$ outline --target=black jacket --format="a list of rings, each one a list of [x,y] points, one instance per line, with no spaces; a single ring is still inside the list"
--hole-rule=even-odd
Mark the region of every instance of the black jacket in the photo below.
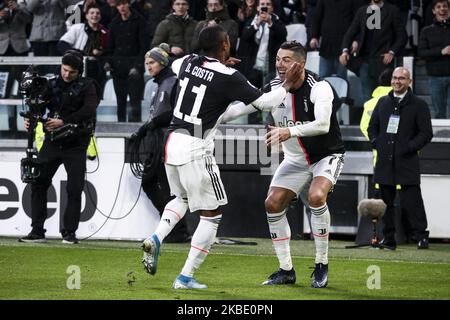
[[[439,23],[436,21],[431,25],[424,28],[421,32],[418,47],[418,56],[426,58],[426,67],[428,75],[437,76],[450,76],[450,55],[441,55],[441,50],[450,44],[450,20]]]
[[[194,32],[198,22],[188,15],[184,17],[178,16],[172,13],[167,15],[165,19],[160,22],[155,30],[153,38],[151,42],[151,47],[157,47],[162,43],[166,43],[171,46],[176,46],[182,48],[185,55],[192,52],[191,44]]]
[[[175,104],[176,93],[177,89],[177,79],[170,66],[169,66],[161,70],[159,74],[154,77],[154,82],[158,84],[158,88],[152,101],[153,105],[152,120],[143,125],[148,127],[146,128],[167,128],[170,124],[172,117]]]
[[[62,140],[59,142],[65,146],[81,144],[87,146],[91,132],[94,128],[96,119],[96,109],[99,103],[100,99],[98,94],[99,90],[97,83],[93,80],[88,78],[80,78],[70,83],[64,82],[59,75],[49,80],[49,87],[52,97],[50,102],[46,108],[49,110],[48,117],[53,118],[59,118],[63,120],[64,124],[75,124],[80,125],[81,130],[79,135]]]
[[[374,13],[368,16],[367,12],[368,6],[364,6],[359,8],[349,28],[345,34],[342,44],[342,49],[346,48],[350,50],[352,42],[356,40],[358,43],[357,57],[362,55],[361,49],[366,47],[369,51],[368,57],[369,61],[369,71],[371,76],[377,78],[380,73],[387,67],[382,62],[382,54],[392,51],[397,55],[399,54],[406,44],[407,40],[407,36],[405,28],[399,16],[399,10],[394,6],[388,3],[384,2],[381,10],[380,28],[374,28],[370,42],[366,43],[368,36],[367,22],[374,22]]]
[[[365,1],[359,0],[319,0],[316,9],[313,20],[311,35],[312,38],[321,39],[320,50],[320,56],[328,58],[338,57],[341,53],[341,46],[343,39],[345,33],[351,24],[354,17],[359,7],[365,4]]]
[[[120,14],[116,15],[110,25],[110,32],[108,40],[108,45],[105,54],[108,57],[107,60],[112,66],[114,75],[123,78],[127,77],[130,69],[135,68],[142,73],[144,72],[144,56],[148,48],[149,39],[148,38],[148,27],[144,18],[137,12],[132,9],[132,13],[130,17],[127,21],[123,21]]]
[[[431,141],[433,135],[430,112],[426,102],[412,93],[411,88],[396,109],[392,90],[387,96],[380,98],[372,114],[368,129],[369,138],[374,148],[378,151],[377,161],[375,166],[374,179],[375,183],[387,185],[416,185],[420,184],[420,169],[418,151]],[[397,134],[387,133],[387,127],[391,116],[394,112],[400,116],[400,120]]]
[[[253,21],[253,17],[244,28],[240,40],[239,47],[237,53],[238,58],[242,59],[242,61],[237,67],[243,74],[247,76],[255,64],[259,46],[255,40],[255,35],[257,31],[251,24]],[[276,15],[272,14],[272,19],[273,23],[269,35],[268,51],[269,57],[269,73],[275,75],[275,68],[276,54],[282,43],[286,41],[287,33],[286,27],[280,19]]]
[[[196,53],[200,51],[199,44],[199,35],[201,31],[207,26],[210,21],[215,20],[221,26],[226,30],[229,36],[231,47],[231,54],[234,55],[236,47],[239,34],[239,28],[238,24],[235,20],[231,19],[227,9],[226,8],[220,11],[212,12],[206,11],[206,20],[199,21],[194,31],[192,38],[191,46],[191,50]]]

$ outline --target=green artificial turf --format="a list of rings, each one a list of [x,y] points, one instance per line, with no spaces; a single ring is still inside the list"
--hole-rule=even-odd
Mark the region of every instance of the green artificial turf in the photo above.
[[[450,244],[431,243],[429,250],[418,250],[412,245],[399,246],[396,251],[380,250],[371,248],[345,249],[349,242],[332,240],[330,244],[329,267],[329,286],[323,290],[310,288],[310,276],[314,262],[314,242],[309,240],[291,241],[293,262],[297,275],[296,285],[266,286],[260,285],[278,266],[270,241],[266,239],[240,239],[256,241],[258,245],[229,245],[215,244],[205,262],[195,274],[197,280],[210,286],[205,290],[173,290],[171,284],[182,268],[189,249],[189,244],[163,244],[157,274],[152,277],[145,272],[141,263],[142,253],[139,242],[99,241],[85,241],[78,245],[62,245],[59,240],[52,240],[45,244],[22,244],[11,238],[0,238],[0,299],[97,299],[232,300],[357,299],[450,299]],[[67,272],[70,265],[80,269],[80,289],[68,289],[67,282],[73,287],[74,275]],[[380,289],[369,289],[366,282],[373,283],[371,268],[380,268]]]

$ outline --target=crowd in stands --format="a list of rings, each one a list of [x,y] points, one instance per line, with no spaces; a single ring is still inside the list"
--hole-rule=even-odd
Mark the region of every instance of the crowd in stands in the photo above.
[[[450,118],[450,53],[449,2],[445,0],[196,0],[5,0],[0,2],[0,56],[62,56],[67,49],[79,49],[87,58],[86,75],[95,79],[103,88],[109,71],[113,79],[118,107],[118,121],[140,122],[147,119],[141,119],[141,106],[144,90],[144,53],[164,42],[170,45],[171,60],[198,51],[197,37],[204,26],[219,24],[228,31],[232,47],[231,54],[242,61],[235,66],[256,86],[263,87],[275,74],[275,62],[277,49],[287,38],[287,25],[300,23],[306,26],[307,41],[305,45],[309,51],[318,51],[320,56],[320,76],[325,77],[334,74],[347,80],[347,69],[353,71],[361,79],[363,100],[368,101],[377,85],[376,80],[384,69],[400,65],[404,55],[412,55],[426,62],[433,104],[431,108],[433,118]],[[131,116],[127,118],[127,95],[130,95]],[[13,78],[20,78],[20,68],[12,72]],[[1,71],[11,67],[0,66]]]

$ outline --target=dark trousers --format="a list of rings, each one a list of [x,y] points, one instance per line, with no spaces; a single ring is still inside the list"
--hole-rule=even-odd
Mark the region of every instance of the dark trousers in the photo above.
[[[410,230],[410,235],[414,241],[418,241],[424,238],[428,238],[427,221],[420,185],[401,185],[401,190],[399,190],[400,202],[402,213],[406,216]],[[394,202],[396,194],[396,186],[386,185],[380,185],[380,196],[387,206],[385,213],[382,219],[384,226],[384,238],[390,241],[395,239],[395,211]]]
[[[141,122],[141,104],[143,96],[144,86],[144,79],[142,74],[135,76],[129,76],[125,78],[119,77],[113,75],[113,83],[116,96],[117,100],[117,114],[119,122],[126,122],[127,110],[127,95],[131,96],[130,97],[130,103],[132,110],[131,117],[128,122]]]
[[[159,212],[161,216],[167,203],[171,201],[174,197],[170,195],[170,188],[168,182],[164,164],[161,161],[161,163],[153,177],[149,178],[146,177],[145,172],[142,181],[142,187],[144,191],[155,207]],[[177,224],[174,228],[166,238],[164,242],[184,242],[186,238],[189,235],[185,216]]]
[[[103,97],[103,94],[104,86],[106,82],[106,73],[104,69],[104,62],[101,60],[93,57],[89,57],[86,61],[85,67],[85,71],[86,77],[92,78],[92,79],[96,80],[100,87],[99,97]]]
[[[32,41],[31,44],[34,55],[35,56],[59,56],[61,55],[57,48],[57,41],[39,42],[41,41]]]
[[[61,56],[61,54],[57,48],[57,41],[40,42],[32,41],[31,45],[34,56]],[[60,74],[60,66],[50,65],[39,65],[37,68],[39,74],[44,75],[49,73],[53,73]]]
[[[62,163],[67,173],[67,206],[64,211],[62,227],[60,231],[63,235],[67,232],[75,232],[78,228],[81,212],[82,193],[84,186],[84,180],[86,168],[86,147],[79,146],[68,148],[62,148],[56,144],[46,140],[43,145],[38,155],[38,157],[42,164],[41,169],[41,173],[36,182],[32,184],[31,204],[32,208],[32,227],[34,233],[42,234],[45,233],[44,227],[44,223],[47,217],[47,190],[51,185],[53,176]]]

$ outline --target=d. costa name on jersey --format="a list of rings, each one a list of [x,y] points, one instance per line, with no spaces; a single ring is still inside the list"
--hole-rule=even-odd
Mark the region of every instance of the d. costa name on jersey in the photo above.
[[[191,70],[191,68],[192,64],[190,63],[189,62],[185,69],[185,72],[190,73],[190,74],[206,81],[211,82],[214,76],[214,72],[204,69],[200,67],[196,66]]]

